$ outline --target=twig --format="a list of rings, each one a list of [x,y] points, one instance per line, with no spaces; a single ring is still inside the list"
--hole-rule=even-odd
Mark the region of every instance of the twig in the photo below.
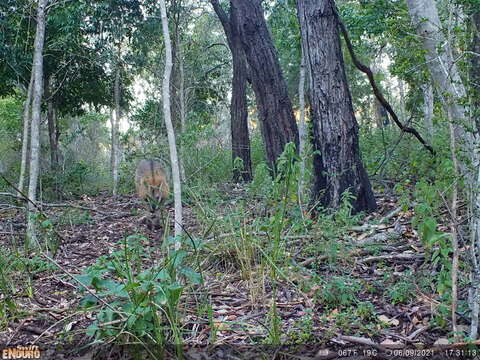
[[[426,326],[424,326],[418,329],[413,332],[408,336],[407,337],[408,339],[413,341],[416,337],[430,328],[430,326],[428,325]]]
[[[59,323],[63,322],[67,319],[71,318],[79,314],[80,314],[80,312],[76,312],[76,313],[71,314],[57,321],[46,329],[46,330],[40,332],[39,336],[31,343],[34,344],[39,340],[39,339],[45,335],[49,335],[49,331],[59,324]]]

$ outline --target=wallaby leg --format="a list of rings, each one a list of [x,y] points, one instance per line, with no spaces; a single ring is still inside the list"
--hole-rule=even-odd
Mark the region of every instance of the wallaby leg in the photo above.
[[[161,227],[165,227],[165,214],[164,201],[163,199],[159,201],[159,205],[157,213],[158,220]]]

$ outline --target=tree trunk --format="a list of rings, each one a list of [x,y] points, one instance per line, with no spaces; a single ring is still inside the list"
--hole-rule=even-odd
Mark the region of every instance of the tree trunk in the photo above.
[[[434,133],[433,118],[434,98],[433,93],[433,88],[431,84],[423,85],[424,105],[424,125],[425,129],[426,137],[431,144]]]
[[[241,40],[239,30],[239,25],[237,21],[237,14],[232,4],[229,16],[221,8],[217,0],[211,0],[212,5],[220,20],[224,29],[232,56],[233,75],[232,80],[232,94],[230,111],[231,117],[232,164],[233,166],[238,157],[242,162],[243,168],[233,167],[233,181],[238,182],[242,181],[249,182],[252,178],[252,174],[248,120],[246,91],[247,87],[247,66],[246,59]]]
[[[46,80],[45,96],[47,100],[47,119],[49,138],[50,150],[51,168],[54,172],[58,167],[58,150],[56,122],[56,112],[54,106],[53,100],[51,97],[51,77]]]
[[[23,130],[22,145],[21,164],[19,180],[18,187],[19,192],[18,196],[21,196],[23,192],[27,162],[29,135],[30,122],[31,108],[34,79],[34,72],[32,67],[31,77],[28,88],[24,105],[23,116]]]
[[[260,0],[245,1],[241,0],[231,0],[231,11],[236,13],[243,47],[248,62],[259,115],[260,125],[265,144],[268,162],[273,170],[275,166],[275,162],[282,153],[286,144],[290,142],[295,143],[298,152],[299,139],[297,126],[293,113],[292,105],[288,95],[287,88],[278,59],[276,51],[271,39],[265,20]]]
[[[473,143],[473,139],[470,133],[465,132],[465,127],[468,123],[464,108],[459,101],[467,95],[455,62],[452,58],[450,47],[445,48],[445,39],[441,30],[442,26],[434,0],[407,0],[407,4],[411,18],[417,29],[418,35],[422,38],[425,55],[432,78],[434,84],[445,107],[445,113],[451,112],[455,128],[455,134],[458,139],[463,139],[461,147],[465,154],[471,154]],[[460,165],[462,169],[464,175],[466,171],[465,165]]]
[[[299,0],[297,3],[299,20],[301,27],[302,43],[310,81],[312,108],[312,118],[314,130],[314,150],[319,150],[320,154],[315,155],[314,162],[315,180],[313,194],[325,208],[338,208],[342,200],[342,194],[348,190],[355,198],[352,202],[352,211],[373,211],[376,207],[376,203],[368,177],[361,160],[358,139],[358,126],[354,115],[351,97],[347,83],[339,36],[335,5],[333,0]]]
[[[300,169],[300,176],[298,189],[299,197],[299,201],[302,206],[304,198],[304,187],[305,165],[305,146],[306,136],[305,113],[305,57],[302,50],[301,55],[301,59],[299,81],[299,90],[298,88],[299,96],[299,151],[301,160]]]
[[[478,333],[480,306],[480,260],[478,254],[480,247],[480,192],[478,185],[472,190],[471,219],[470,223],[471,233],[471,240],[472,266],[470,296],[471,317],[470,338],[473,340],[477,339]],[[473,36],[471,48],[473,54],[471,60],[471,67],[470,71],[472,88],[472,94],[471,98],[473,118],[476,126],[476,130],[477,140],[480,133],[480,61],[478,55],[480,52],[480,8],[473,6],[472,22],[473,28]],[[480,167],[477,167],[477,172],[473,174],[477,184],[480,184]]]
[[[471,233],[472,263],[473,267],[471,275],[472,280],[470,289],[471,299],[471,320],[470,339],[475,340],[478,335],[478,324],[480,293],[480,261],[478,253],[480,246],[480,192],[477,187],[480,182],[479,155],[475,150],[476,140],[473,133],[468,130],[471,124],[466,115],[465,109],[461,102],[466,97],[466,91],[452,54],[450,39],[446,42],[443,33],[437,7],[434,0],[407,0],[407,4],[411,18],[417,29],[418,35],[422,38],[425,55],[434,85],[441,100],[453,128],[452,134],[457,142],[463,156],[459,158],[459,166],[460,172],[464,179],[466,188],[469,196],[470,209],[469,224]],[[468,159],[461,162],[461,158]]]
[[[472,88],[472,100],[473,114],[476,126],[477,133],[480,133],[480,55],[480,8],[473,6],[473,12],[471,21],[473,26],[473,36],[471,46],[471,51],[473,55],[471,57],[471,68],[470,72]]]
[[[165,54],[166,58],[165,63],[165,67],[163,83],[163,107],[165,123],[167,128],[173,182],[174,192],[175,214],[175,237],[182,235],[182,227],[183,223],[180,174],[174,129],[172,123],[170,103],[170,80],[172,68],[172,50],[169,32],[165,0],[160,0],[160,4],[162,25],[165,47]],[[178,238],[175,246],[177,250],[180,248],[180,242]]]
[[[180,81],[179,87],[180,115],[180,122],[181,126],[180,133],[183,134],[186,129],[186,112],[185,89],[185,74],[183,54],[181,45],[179,37],[178,42],[178,54]],[[180,177],[182,182],[185,183],[186,179],[185,170],[182,156],[180,156]],[[182,149],[183,145],[181,143],[180,153],[183,154]]]
[[[40,135],[41,107],[43,92],[43,50],[45,35],[45,11],[47,0],[39,0],[37,7],[37,22],[34,49],[33,63],[32,70],[34,74],[33,100],[32,107],[31,137],[29,187],[28,196],[30,200],[28,204],[27,243],[36,247],[40,246],[37,238],[36,229],[36,222],[35,215],[37,211],[36,207],[31,202],[36,203],[36,196],[39,172],[40,152]]]
[[[119,141],[118,136],[120,117],[121,119],[120,98],[120,65],[118,62],[115,77],[114,90],[115,112],[115,116],[112,120],[112,151],[111,153],[112,157],[111,161],[112,165],[113,189],[112,192],[115,197],[118,192],[118,186],[119,146]]]
[[[399,96],[400,113],[400,117],[401,121],[405,124],[407,119],[406,105],[406,101],[405,90],[403,81],[400,78],[398,81]]]

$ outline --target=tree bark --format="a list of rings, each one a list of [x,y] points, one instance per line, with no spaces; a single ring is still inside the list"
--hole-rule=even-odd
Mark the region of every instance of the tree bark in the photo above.
[[[180,112],[180,122],[181,126],[180,130],[180,134],[183,134],[186,129],[186,112],[185,89],[185,74],[183,54],[182,47],[180,42],[181,40],[179,36],[178,43],[178,52],[179,66],[180,80],[179,90]],[[185,170],[182,156],[180,156],[180,177],[183,184],[186,180]],[[182,145],[181,143],[180,152],[183,155],[182,149]]]
[[[470,238],[472,253],[471,259],[472,263],[471,284],[470,292],[471,296],[471,318],[470,339],[475,340],[478,335],[478,321],[480,301],[480,194],[478,188],[480,181],[479,152],[475,150],[477,141],[474,134],[468,130],[471,126],[464,107],[461,103],[466,95],[466,90],[455,62],[452,55],[450,38],[445,41],[437,8],[434,0],[406,0],[409,12],[418,34],[422,39],[426,58],[434,85],[441,100],[452,127],[451,136],[454,137],[462,154],[458,159],[458,167],[464,179],[470,205],[469,225],[471,234]]]
[[[471,210],[472,214],[470,223],[471,237],[471,254],[472,264],[470,298],[471,315],[470,338],[473,340],[477,339],[478,333],[480,306],[480,208],[480,191],[477,185],[472,192],[472,199]],[[471,47],[472,52],[471,67],[470,71],[472,88],[472,110],[473,118],[475,123],[477,139],[480,134],[480,62],[478,54],[480,53],[480,8],[473,6],[472,22],[473,28],[473,35]],[[480,184],[480,167],[477,167],[474,177],[476,184]]]
[[[120,90],[120,60],[118,60],[116,72],[115,77],[114,90],[115,112],[115,116],[112,120],[112,153],[111,151],[112,159],[111,158],[112,168],[113,188],[112,190],[113,196],[116,196],[118,192],[118,186],[119,146],[118,132],[119,130],[119,123],[121,116],[120,99],[121,95]],[[120,50],[119,55],[120,57]]]
[[[39,172],[40,152],[40,135],[41,107],[43,92],[43,50],[45,35],[45,11],[47,0],[39,0],[37,7],[37,22],[34,49],[33,63],[32,70],[34,74],[34,80],[32,110],[30,162],[29,187],[28,195],[31,202],[28,203],[27,239],[27,243],[36,247],[40,247],[37,237],[36,230],[36,222],[35,215],[37,211],[35,206]]]
[[[428,140],[431,144],[434,133],[433,118],[434,99],[433,92],[433,88],[431,84],[427,84],[423,86],[424,104],[424,124],[427,141]]]
[[[472,54],[470,64],[471,65],[470,72],[472,88],[472,94],[473,116],[475,121],[477,133],[480,133],[480,54],[480,9],[473,6],[473,12],[471,20],[473,27],[473,36],[471,46],[471,50]]]
[[[422,39],[425,55],[434,85],[445,107],[445,113],[450,112],[454,121],[455,133],[457,139],[463,139],[459,145],[466,155],[471,154],[473,147],[473,138],[471,133],[466,132],[465,128],[468,124],[468,120],[465,114],[465,109],[461,104],[460,100],[466,96],[466,91],[461,79],[457,66],[451,55],[449,43],[445,49],[445,39],[441,30],[442,26],[434,0],[407,0],[407,4],[411,18],[417,29],[417,33]],[[460,165],[463,175],[467,171],[464,163]]]
[[[371,185],[361,159],[358,141],[358,126],[354,115],[351,97],[347,83],[344,64],[341,49],[335,4],[333,0],[299,0],[297,3],[299,20],[301,27],[302,43],[310,81],[312,108],[311,116],[313,124],[314,136],[313,149],[319,152],[314,157],[314,167],[315,175],[313,193],[316,198],[326,208],[338,208],[342,200],[342,194],[348,190],[354,197],[352,204],[352,211],[371,211],[377,208]]]
[[[252,179],[252,172],[248,123],[247,100],[246,94],[247,84],[247,63],[240,36],[236,11],[231,4],[229,16],[222,9],[217,0],[211,0],[212,5],[223,26],[232,56],[233,77],[232,78],[232,94],[230,111],[231,117],[232,164],[234,165],[235,159],[240,158],[244,168],[239,168],[233,166],[233,182],[239,182],[243,181],[247,182]]]
[[[305,116],[305,57],[302,48],[301,57],[299,80],[299,90],[298,88],[299,98],[299,152],[301,160],[300,169],[300,175],[298,189],[299,197],[299,201],[302,206],[304,198],[304,188],[305,166],[306,131]]]
[[[23,116],[23,131],[22,144],[21,165],[18,186],[19,191],[18,196],[20,196],[23,192],[27,162],[29,136],[31,108],[32,98],[34,79],[34,72],[32,67],[31,77],[28,88],[24,105]]]
[[[290,142],[295,143],[298,152],[299,139],[298,130],[293,113],[292,105],[288,95],[287,87],[281,70],[276,51],[271,39],[265,20],[260,0],[245,1],[241,0],[231,0],[231,11],[235,12],[243,47],[249,66],[250,73],[258,110],[261,130],[264,139],[268,162],[271,168],[275,170],[275,162],[282,153],[286,144]]]
[[[51,85],[52,79],[48,78],[46,81],[45,94],[47,101],[47,119],[49,138],[50,152],[51,168],[54,172],[58,167],[58,151],[57,132],[56,117],[56,113],[53,100],[51,97]]]
[[[182,228],[183,222],[182,209],[181,188],[179,164],[174,130],[171,117],[170,98],[170,79],[173,65],[172,60],[172,49],[169,32],[165,0],[160,0],[160,4],[162,25],[165,47],[165,54],[166,58],[165,63],[165,67],[163,83],[163,105],[164,117],[167,130],[170,154],[174,192],[175,214],[175,237],[182,235]],[[177,250],[180,248],[180,242],[178,238],[175,246]]]

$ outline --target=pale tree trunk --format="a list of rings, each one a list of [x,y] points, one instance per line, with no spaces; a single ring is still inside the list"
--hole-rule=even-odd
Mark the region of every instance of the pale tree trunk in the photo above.
[[[433,109],[434,105],[433,86],[430,84],[426,84],[423,86],[424,108],[424,120],[425,134],[430,144],[434,135],[433,118]]]
[[[120,98],[120,65],[118,62],[116,71],[114,87],[115,113],[115,117],[111,119],[113,120],[112,127],[112,153],[111,151],[112,159],[111,161],[112,165],[113,189],[112,192],[115,197],[118,193],[118,177],[119,155],[119,141],[118,136],[120,117],[121,119]]]
[[[185,91],[185,74],[183,54],[182,49],[180,36],[177,37],[178,47],[179,71],[180,79],[179,90],[180,112],[181,134],[183,134],[186,129],[186,114]],[[179,162],[180,160],[180,177],[182,182],[186,181],[184,166],[183,161],[183,157],[180,157]],[[182,153],[182,151],[179,152]]]
[[[45,11],[47,0],[39,0],[37,8],[37,22],[34,49],[33,63],[32,70],[34,74],[33,97],[32,110],[30,162],[29,187],[28,196],[30,200],[29,204],[28,202],[27,243],[36,247],[40,247],[36,234],[35,217],[37,210],[35,206],[31,202],[36,202],[36,196],[39,172],[40,152],[40,135],[41,107],[43,92],[43,50],[45,35]]]
[[[185,132],[186,126],[186,116],[185,93],[185,77],[183,53],[182,49],[180,35],[177,39],[178,45],[178,50],[179,72],[180,81],[179,88],[179,101],[180,115],[181,133]]]
[[[31,108],[34,78],[34,72],[32,68],[31,76],[27,92],[27,96],[25,101],[23,113],[23,135],[22,142],[21,165],[18,186],[19,191],[18,196],[21,196],[23,192],[27,162],[29,135]]]
[[[434,85],[445,107],[445,114],[450,110],[454,123],[456,139],[464,139],[460,145],[466,154],[470,154],[473,147],[473,138],[471,134],[466,132],[465,127],[468,123],[464,108],[459,101],[467,95],[457,67],[451,56],[450,46],[445,46],[445,39],[442,32],[442,26],[439,17],[437,8],[434,0],[407,0],[408,9],[418,34],[422,39],[425,55]],[[466,170],[464,165],[461,165],[463,173]]]
[[[172,50],[169,32],[167,14],[165,0],[160,0],[160,4],[162,25],[165,47],[165,67],[163,83],[163,107],[165,123],[167,128],[173,182],[174,192],[175,214],[175,237],[182,235],[182,227],[183,223],[180,174],[178,157],[174,130],[171,117],[170,96],[170,79],[173,65],[172,60]],[[180,249],[180,239],[177,238],[175,248]]]
[[[453,189],[451,211],[452,235],[452,247],[453,253],[451,274],[452,288],[452,295],[451,293],[452,301],[451,309],[452,325],[452,329],[456,342],[461,341],[458,337],[457,317],[458,293],[458,267],[459,259],[458,236],[457,211],[458,207],[457,201],[458,195],[458,184],[454,183]],[[451,145],[450,143],[452,160],[454,167],[454,175],[456,179],[459,175],[459,171],[457,155],[457,148],[453,122],[451,116],[450,112],[449,110],[447,116],[449,121],[450,137]]]
[[[110,161],[110,168],[112,176],[113,176],[114,160],[114,148],[113,144],[114,132],[115,123],[114,114],[114,109],[110,109],[110,115],[111,137],[111,142]]]
[[[300,206],[302,206],[304,201],[304,187],[305,165],[305,147],[306,135],[305,112],[305,59],[302,48],[299,81],[299,86],[298,90],[299,96],[299,152],[301,160],[300,167],[300,175],[298,187],[299,198]]]
[[[473,268],[471,276],[472,282],[470,291],[471,321],[470,337],[473,341],[477,338],[480,295],[480,269],[479,265],[480,235],[480,193],[478,189],[479,154],[475,149],[476,140],[474,135],[468,129],[471,121],[466,115],[465,109],[460,101],[466,97],[466,91],[461,79],[458,69],[452,56],[450,37],[446,43],[443,33],[437,7],[434,0],[407,0],[408,9],[418,33],[422,38],[426,58],[434,85],[445,109],[445,113],[451,118],[452,134],[461,153],[461,157],[458,162],[459,172],[463,176],[469,197],[469,209],[471,213],[469,223],[471,235],[472,261]]]
[[[470,339],[477,339],[480,305],[479,297],[480,293],[480,267],[479,258],[477,255],[480,248],[480,192],[477,185],[472,197],[471,245],[472,261],[472,267],[474,270],[471,275],[472,286],[470,290],[470,304],[472,313],[471,318],[471,324]],[[472,97],[471,102],[473,106],[473,116],[476,127],[477,135],[480,131],[480,59],[477,54],[480,53],[480,9],[475,7],[472,15],[473,37],[471,48],[473,55],[471,61],[471,67],[470,71],[472,88]],[[476,180],[476,184],[480,184],[480,166],[474,175]]]
[[[404,84],[403,82],[400,78],[398,81],[398,85],[400,101],[400,119],[401,117],[403,123],[407,122],[406,121],[406,113],[405,94]]]

